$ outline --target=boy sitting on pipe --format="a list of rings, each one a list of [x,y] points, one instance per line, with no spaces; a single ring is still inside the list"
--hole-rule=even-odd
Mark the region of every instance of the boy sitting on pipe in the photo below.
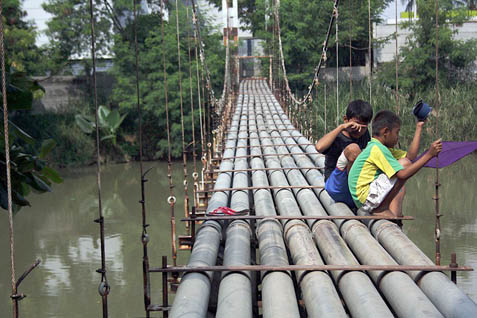
[[[413,139],[407,152],[393,148],[398,142],[401,123],[399,116],[388,110],[383,110],[377,113],[372,123],[372,133],[373,137],[366,147],[357,157],[349,173],[349,189],[355,204],[362,212],[391,217],[402,217],[402,202],[405,194],[404,183],[425,165],[429,160],[438,155],[442,148],[442,143],[440,139],[433,142],[429,150],[420,158],[412,163],[417,156],[422,129],[425,121],[418,121]]]
[[[373,111],[370,104],[361,100],[354,100],[347,105],[346,114],[343,118],[343,123],[320,139],[315,146],[318,152],[325,154],[325,188],[330,196],[337,202],[344,202],[352,209],[356,208],[348,187],[348,173],[355,159],[370,140],[370,136],[367,127],[373,116]]]

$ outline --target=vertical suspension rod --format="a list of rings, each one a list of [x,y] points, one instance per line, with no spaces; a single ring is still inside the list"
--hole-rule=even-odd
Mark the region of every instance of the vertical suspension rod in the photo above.
[[[180,104],[181,124],[182,146],[183,168],[183,173],[184,178],[183,182],[184,186],[184,213],[187,218],[189,214],[189,207],[188,184],[188,179],[187,158],[185,142],[184,112],[183,105],[183,90],[182,86],[181,63],[180,41],[179,26],[179,13],[178,0],[175,1],[176,17],[176,29],[177,43],[178,65],[179,89]]]
[[[168,102],[168,88],[167,81],[166,60],[165,53],[164,30],[164,15],[165,9],[164,0],[160,0],[161,10],[161,32],[162,44],[163,66],[164,91],[165,97],[166,121],[167,134],[168,146],[168,172],[169,194],[168,203],[170,206],[171,240],[171,250],[173,265],[176,266],[177,251],[176,247],[175,218],[175,214],[174,207],[176,200],[174,196],[172,178],[172,168],[171,147],[170,124]]]
[[[439,156],[436,157],[435,180],[435,198],[434,196],[435,204],[435,261],[436,265],[440,265],[440,222],[439,195],[439,189],[440,185],[439,178]],[[435,0],[435,8],[436,30],[436,44],[435,71],[436,77],[435,81],[436,91],[436,112],[435,133],[438,138],[439,134],[439,112],[441,97],[440,99],[439,86],[439,1]]]
[[[12,292],[11,297],[13,304],[13,317],[17,318],[19,314],[18,311],[18,307],[17,288],[15,280],[15,268],[14,245],[14,235],[13,220],[12,201],[11,178],[10,156],[9,147],[8,111],[6,81],[5,77],[6,75],[5,59],[4,38],[4,33],[3,18],[0,22],[0,45],[2,85],[3,109],[4,138],[5,146],[5,156],[6,168],[7,186],[8,210],[9,230],[10,252],[11,283]],[[0,17],[3,17],[3,9],[2,3],[0,0]]]
[[[101,180],[100,146],[99,130],[98,109],[97,95],[96,74],[95,42],[95,25],[93,1],[89,0],[90,8],[90,16],[91,38],[91,53],[93,68],[93,88],[95,111],[96,139],[96,162],[97,164],[96,175],[98,191],[98,212],[99,218],[94,221],[100,224],[101,261],[101,268],[96,271],[101,274],[101,281],[98,290],[102,299],[102,306],[103,318],[108,317],[108,306],[107,299],[110,289],[106,274],[105,253],[104,228],[104,220],[102,212]]]

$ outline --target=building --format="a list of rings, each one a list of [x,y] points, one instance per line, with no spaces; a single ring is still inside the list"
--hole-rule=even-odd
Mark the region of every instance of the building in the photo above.
[[[451,26],[456,30],[455,39],[462,40],[466,40],[477,39],[477,16],[474,16],[468,21],[460,25]],[[374,57],[374,63],[381,63],[388,62],[393,60],[396,52],[396,45],[394,39],[383,44],[382,46],[375,48]],[[374,32],[373,37],[377,40],[392,36],[396,30],[396,19],[389,19],[383,24],[374,25]],[[407,12],[403,12],[400,19],[397,20],[398,28],[398,49],[406,45],[407,39],[411,34],[410,30],[402,27],[402,23],[410,20],[406,16]],[[477,12],[474,13],[477,15]]]

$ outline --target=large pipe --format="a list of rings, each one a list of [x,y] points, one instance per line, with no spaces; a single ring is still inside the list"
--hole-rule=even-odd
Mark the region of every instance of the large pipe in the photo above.
[[[407,272],[418,284],[424,292],[442,313],[447,317],[477,317],[477,305],[442,272],[415,272]],[[435,265],[401,230],[396,224],[385,220],[380,220],[371,224],[371,231],[375,238],[380,242],[399,264],[414,265]]]
[[[346,317],[346,314],[341,303],[332,281],[326,273],[322,272],[305,272],[301,271],[297,273],[297,279],[300,283],[302,289],[306,307],[309,315],[313,317]],[[293,259],[295,264],[309,264],[322,265],[323,262],[313,242],[311,233],[309,229],[303,221],[295,220],[296,221],[285,222],[285,237]],[[302,215],[299,207],[291,190],[288,189],[274,192],[275,201],[280,215],[293,216],[298,216]],[[265,126],[261,117],[257,119],[257,125],[261,130],[260,135],[260,139],[265,154],[274,152],[273,148],[268,146],[273,145],[268,135],[263,129]],[[287,179],[283,171],[278,170],[268,174],[273,186],[279,185],[284,186],[288,185]],[[281,167],[277,157],[267,157],[266,164],[266,168],[277,168]],[[266,105],[266,101],[262,100],[259,105]],[[320,299],[319,303],[315,300]]]
[[[407,317],[442,317],[442,315],[412,280],[409,276],[401,272],[370,271],[369,274],[384,295],[391,306],[398,316]],[[345,221],[341,220],[337,224],[342,225],[340,228],[341,235],[358,258],[362,264],[377,265],[393,265],[397,264],[370,234],[361,222],[354,220]],[[287,143],[293,140],[289,132],[283,130],[279,130]],[[281,123],[280,115],[273,116],[279,123],[276,127],[279,129],[286,126]],[[296,161],[300,160],[304,165],[307,160],[305,156],[294,156]],[[289,153],[285,146],[280,147],[284,154]],[[282,157],[291,165],[295,163],[290,162],[289,157]],[[278,130],[271,134],[281,135]],[[324,190],[321,195],[328,195]],[[329,209],[327,209],[330,214],[335,215]],[[305,157],[305,160],[298,158],[296,157]],[[297,148],[299,147],[288,146],[291,148]],[[279,108],[275,106],[275,112]],[[287,128],[293,128],[290,124]],[[285,143],[279,140],[275,142]],[[291,150],[289,151],[302,150],[298,149]],[[298,172],[296,169],[291,171]],[[308,171],[307,175],[312,174]],[[327,208],[326,204],[323,205]]]
[[[175,297],[170,313],[171,317],[201,318],[206,316],[208,307],[212,277],[212,273],[187,273],[183,276]],[[208,221],[203,223],[198,232],[196,238],[188,264],[188,266],[212,266],[216,264],[217,256],[221,239],[222,226],[219,222],[213,221]],[[215,192],[209,202],[207,209],[208,213],[222,206],[227,206],[229,199],[229,191]],[[228,135],[224,157],[230,157],[234,156],[237,139],[237,128],[232,128]],[[232,173],[226,172],[218,174],[214,189],[229,188],[232,180]],[[220,170],[231,170],[235,163],[231,160],[223,160],[220,165]],[[238,106],[232,120],[236,125],[239,121],[241,109]]]
[[[262,310],[264,318],[276,318],[300,317],[299,311],[292,279],[288,272],[266,272],[262,273]],[[289,265],[286,248],[283,239],[283,233],[281,225],[277,220],[264,220],[258,223],[257,232],[257,236],[259,244],[260,262],[263,265],[269,265],[284,266]],[[277,215],[271,193],[269,189],[259,189],[254,192],[255,214],[261,216]],[[251,166],[255,169],[260,169],[264,167],[262,159],[259,156],[262,155],[258,139],[250,139],[251,146],[250,150],[252,154],[257,156],[251,159]],[[252,173],[252,182],[254,186],[269,186],[268,179],[264,171],[257,170]],[[256,102],[252,97],[249,106],[249,122],[255,122],[255,117],[262,116],[259,109],[255,110],[252,105]],[[251,129],[250,136],[254,137],[258,137],[256,130]]]
[[[418,284],[424,293],[444,316],[449,317],[477,317],[477,304],[471,299],[442,272],[427,272],[424,276],[424,272],[414,271],[408,273]],[[435,265],[394,223],[384,220],[380,220],[375,222],[370,222],[370,228],[372,233],[377,240],[398,263],[404,265]],[[307,170],[306,174],[307,180],[314,180],[313,185],[324,185],[323,176]],[[307,139],[302,136],[297,130],[292,130],[291,134],[298,144],[306,143]],[[352,215],[350,210],[346,206],[342,205],[338,210],[336,215]],[[289,130],[293,127],[284,113],[280,112],[280,116]],[[313,146],[302,147],[304,152],[314,154],[316,150]],[[291,152],[295,153],[300,151],[295,147],[290,149]],[[296,156],[297,161],[306,156]],[[309,162],[299,166],[306,166]]]
[[[223,272],[219,289],[218,298],[218,303],[216,315],[217,318],[228,318],[232,317],[241,318],[252,318],[252,286],[249,272]],[[251,254],[250,253],[250,245],[251,231],[248,223],[240,220],[235,220],[227,227],[226,236],[226,241],[224,255],[224,266],[231,266],[250,265]],[[248,191],[232,191],[231,202],[230,206],[233,210],[240,211],[249,209],[249,196]],[[248,133],[243,129],[247,127],[247,115],[242,112],[240,122],[240,132],[238,138],[237,146],[242,147],[247,145]],[[248,176],[247,172],[235,172],[233,179],[233,188],[240,188],[248,186]],[[248,169],[248,164],[245,158],[235,160],[234,169]],[[247,154],[246,148],[237,148],[236,155],[240,157]],[[241,103],[237,106],[243,110]]]
[[[350,272],[344,273],[340,271],[332,273],[344,297],[350,311],[354,317],[394,317],[390,311],[367,275],[361,272]],[[335,235],[334,224],[328,221],[320,221],[314,229],[315,239],[321,237],[320,248],[328,264],[345,265],[359,265],[353,255],[339,235]],[[309,228],[301,221],[290,221],[286,226],[286,236],[289,247],[296,264],[303,260],[303,264],[323,264],[320,255],[316,249]],[[303,289],[304,296],[310,297],[304,300],[308,311],[319,309],[325,309],[329,311],[330,302],[322,297],[320,302],[316,301],[317,295],[325,293],[320,288],[328,289],[330,285],[324,284],[323,281],[331,285],[330,277],[320,277],[322,281],[318,284],[311,284],[312,281],[317,281],[317,277],[311,276],[308,281],[307,274],[302,281],[302,272],[298,276]],[[296,191],[295,195],[305,215],[326,215],[314,193],[307,189]],[[287,215],[301,214],[292,192],[282,190],[275,195],[280,214]],[[291,184],[300,186],[307,182],[301,175],[295,174],[296,170],[290,170],[287,175]],[[281,184],[289,184],[283,172],[275,171],[276,178]],[[289,156],[282,156],[282,163],[284,167],[294,166],[293,159]],[[267,133],[261,132],[261,138],[263,146],[271,143]],[[281,166],[276,159],[269,159],[266,167],[274,167]],[[272,129],[275,127],[268,110],[267,115],[267,126]],[[268,153],[276,153],[272,147],[266,147]],[[278,138],[273,138],[276,144],[282,144]],[[342,308],[341,303],[340,305],[331,308]],[[326,313],[316,312],[316,316]],[[258,121],[258,127],[264,124]],[[271,136],[277,137],[274,131]],[[323,238],[332,238],[327,241]],[[333,284],[330,289],[334,290]],[[285,147],[282,151],[287,151]],[[366,302],[361,301],[366,298]]]

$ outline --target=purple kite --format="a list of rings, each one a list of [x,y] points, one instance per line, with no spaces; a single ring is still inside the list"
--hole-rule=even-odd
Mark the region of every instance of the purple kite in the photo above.
[[[468,155],[477,149],[477,141],[453,142],[446,141],[448,142],[442,142],[442,150],[438,156],[439,161],[438,163],[438,167],[441,168],[448,166],[464,157]],[[434,157],[424,165],[426,167],[437,168],[437,157]],[[419,156],[416,160],[424,155],[424,153]]]

